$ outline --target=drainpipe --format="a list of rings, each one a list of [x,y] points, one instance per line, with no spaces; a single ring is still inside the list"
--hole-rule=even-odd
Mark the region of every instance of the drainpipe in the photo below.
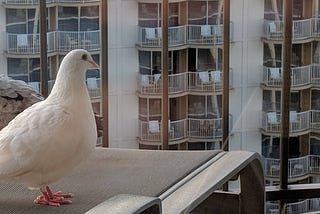
[[[229,149],[229,53],[230,23],[230,0],[224,0],[223,21],[223,71],[222,75],[223,83],[222,104],[222,129],[223,127],[222,133],[223,131],[222,138],[222,146],[223,150],[228,151]]]
[[[100,26],[101,32],[101,76],[102,82],[101,86],[102,100],[102,115],[103,119],[102,121],[103,125],[102,143],[102,147],[109,147],[109,133],[108,129],[109,125],[108,109],[108,5],[107,1],[101,1],[101,28]]]
[[[162,47],[161,56],[161,62],[162,72],[161,76],[162,82],[162,89],[161,110],[161,134],[162,150],[166,150],[169,149],[168,128],[168,115],[169,111],[168,109],[169,105],[168,96],[168,4],[168,0],[162,0],[162,8],[161,13],[162,13],[161,17],[162,17],[161,21],[162,31],[162,44],[161,49]]]
[[[39,1],[40,3],[39,7],[40,9],[40,48],[41,46],[40,53],[40,70],[41,92],[42,96],[47,97],[48,95],[48,74],[47,55],[47,32],[46,13],[46,1]]]
[[[291,61],[292,39],[292,0],[284,0],[284,39],[282,49],[283,56],[282,59],[282,79],[281,114],[281,118],[280,149],[280,189],[288,189],[288,157],[289,135],[289,118],[290,96],[290,87],[291,79],[290,75],[291,71]],[[283,207],[284,201],[280,201],[281,207]]]

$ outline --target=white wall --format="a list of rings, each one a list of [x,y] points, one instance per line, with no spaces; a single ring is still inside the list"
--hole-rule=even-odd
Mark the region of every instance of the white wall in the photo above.
[[[229,142],[230,150],[247,150],[261,152],[261,135],[259,131],[262,105],[262,90],[260,87],[261,71],[263,60],[263,46],[261,39],[263,24],[264,2],[263,0],[231,0],[230,10],[231,20],[233,23],[234,42],[230,46],[230,66],[233,70],[234,89],[230,93],[230,112],[233,116],[233,126],[232,135]]]
[[[6,35],[5,28],[6,30],[6,25],[5,20],[6,22],[5,12],[5,8],[0,6],[0,41],[3,41],[1,42],[0,43],[0,74],[7,74],[7,64],[6,59],[4,55],[6,48]]]
[[[108,64],[109,62],[109,123],[110,147],[117,148],[138,148],[138,145],[136,141],[138,122],[138,98],[136,95],[138,67],[138,53],[135,46],[135,42],[137,41],[138,9],[138,4],[136,1],[118,0],[109,0],[109,26],[108,30],[109,36],[109,47],[108,51],[109,57]]]

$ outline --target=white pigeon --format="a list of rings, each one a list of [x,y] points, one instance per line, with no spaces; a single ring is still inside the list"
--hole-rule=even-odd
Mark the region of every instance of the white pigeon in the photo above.
[[[60,206],[60,204],[70,204],[71,200],[64,200],[64,198],[72,197],[72,193],[64,194],[60,192],[52,193],[48,185],[64,176],[90,154],[94,149],[96,143],[97,135],[95,120],[90,99],[85,82],[85,73],[88,68],[98,68],[98,66],[93,60],[90,54],[86,50],[78,49],[70,52],[64,57],[57,75],[54,86],[49,96],[44,100],[33,105],[25,110],[17,116],[5,127],[0,132],[0,181],[12,181],[24,184],[33,188],[39,188],[42,194],[35,199],[35,203],[56,206]]]
[[[19,80],[15,80],[9,77],[4,75],[0,75],[0,131],[4,127],[15,117],[25,109],[29,107],[35,103],[43,100],[43,97],[34,89],[23,81]]]

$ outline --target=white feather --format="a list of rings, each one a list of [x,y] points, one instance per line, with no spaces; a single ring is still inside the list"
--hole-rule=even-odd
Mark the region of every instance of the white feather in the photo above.
[[[59,70],[54,87],[48,98],[31,106],[16,117],[4,128],[0,132],[0,180],[14,181],[26,184],[31,187],[42,187],[56,181],[67,173],[78,164],[81,160],[85,159],[94,148],[97,136],[95,121],[88,92],[85,83],[85,71],[90,67],[90,63],[81,59],[82,54],[87,54],[88,60],[92,60],[90,54],[84,50],[73,50],[64,59]]]

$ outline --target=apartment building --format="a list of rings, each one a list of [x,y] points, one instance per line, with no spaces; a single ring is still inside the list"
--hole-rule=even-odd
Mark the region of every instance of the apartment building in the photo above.
[[[10,0],[1,2],[1,26],[3,30],[1,37],[3,42],[1,42],[2,55],[1,60],[3,66],[1,71],[7,74],[13,78],[22,80],[26,82],[36,89],[40,90],[40,57],[39,14],[39,1],[19,1]],[[83,48],[89,50],[96,61],[99,62],[100,54],[100,48],[99,1],[51,1],[47,1],[47,38],[49,89],[52,88],[59,64],[66,53],[71,50],[77,48]],[[94,108],[98,114],[100,110],[99,98],[100,94],[99,87],[100,75],[98,70],[90,70],[87,74],[87,81]]]
[[[229,117],[230,131],[229,146],[230,150],[247,150],[259,152],[265,157],[265,172],[267,183],[271,185],[279,182],[280,163],[279,156],[281,81],[281,60],[283,36],[283,15],[282,0],[231,0],[230,47],[230,113]],[[169,2],[169,27],[168,31],[169,53],[169,149],[189,150],[221,149],[222,127],[222,68],[223,0],[181,0]],[[109,55],[109,119],[110,147],[161,149],[161,94],[162,90],[161,77],[161,2],[154,0],[147,1],[141,0],[129,1],[109,0],[109,33],[108,37]],[[318,0],[294,0],[292,64],[291,78],[289,179],[290,183],[306,183],[319,182],[320,164],[320,138],[319,134],[320,114],[319,68],[320,56],[319,51],[320,25]],[[97,62],[100,57],[100,21],[99,12],[100,0],[47,0],[48,40],[48,68],[50,80],[54,80],[58,65],[65,53],[74,48],[84,48],[91,52]],[[28,82],[35,87],[39,87],[39,28],[37,20],[39,15],[37,0],[3,0],[0,9],[0,25],[5,31],[1,36],[0,48],[3,50],[0,56],[0,62],[8,75]],[[99,70],[90,70],[87,77],[88,88],[91,94],[93,105],[96,112],[101,111],[100,78]],[[316,205],[315,199],[297,202],[299,207]],[[269,203],[269,211],[276,208],[276,204]]]

